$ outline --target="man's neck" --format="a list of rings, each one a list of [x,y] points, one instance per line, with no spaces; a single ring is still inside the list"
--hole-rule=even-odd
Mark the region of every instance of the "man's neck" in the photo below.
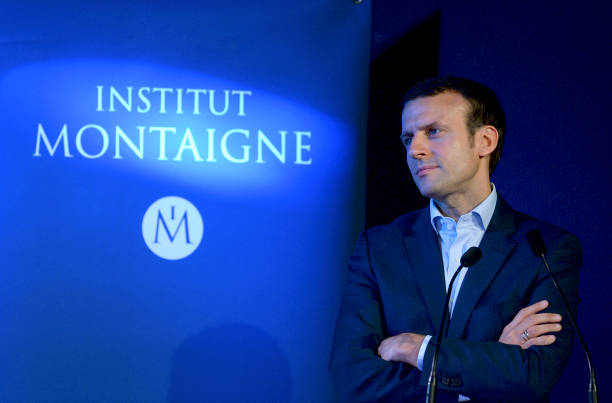
[[[461,216],[471,211],[486,199],[492,193],[492,188],[490,184],[486,189],[476,194],[467,195],[461,194],[456,194],[440,200],[433,199],[440,212],[444,216],[452,218],[456,223]]]

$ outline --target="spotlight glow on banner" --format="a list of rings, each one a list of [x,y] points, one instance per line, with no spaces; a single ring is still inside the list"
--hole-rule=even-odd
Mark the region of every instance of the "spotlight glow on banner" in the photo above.
[[[355,135],[348,126],[309,107],[243,84],[236,84],[197,73],[166,67],[94,60],[40,62],[7,72],[2,83],[3,93],[14,95],[6,103],[9,116],[21,116],[16,128],[21,131],[29,123],[32,137],[19,139],[31,147],[31,156],[43,159],[75,159],[75,164],[105,164],[110,169],[141,171],[153,175],[169,175],[203,186],[226,192],[233,192],[249,188],[249,192],[268,191],[270,187],[286,187],[295,175],[342,175],[347,168],[340,163],[330,171],[329,164],[355,157],[347,146]],[[54,94],[53,105],[38,101],[41,94]],[[235,180],[241,180],[241,187],[232,186]]]

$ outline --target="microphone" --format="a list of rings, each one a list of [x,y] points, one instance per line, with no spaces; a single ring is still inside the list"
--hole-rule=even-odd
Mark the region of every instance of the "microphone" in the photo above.
[[[546,251],[546,247],[540,231],[538,229],[530,231],[526,234],[528,243],[534,255],[541,257],[547,271],[552,281],[560,295],[564,305],[565,311],[573,329],[578,338],[586,357],[590,373],[589,392],[589,403],[598,403],[598,393],[595,380],[594,368],[593,368],[589,351],[580,331],[570,311],[570,307],[564,294],[549,266],[545,257]]]
[[[452,291],[453,284],[458,274],[462,268],[473,266],[482,256],[481,250],[477,247],[471,247],[461,257],[459,267],[452,276],[446,296],[442,318],[440,326],[439,335],[436,342],[430,375],[428,380],[426,400],[427,403],[434,403],[436,398],[437,381],[436,376],[437,362],[442,338],[445,333],[444,329],[449,310],[449,302]]]

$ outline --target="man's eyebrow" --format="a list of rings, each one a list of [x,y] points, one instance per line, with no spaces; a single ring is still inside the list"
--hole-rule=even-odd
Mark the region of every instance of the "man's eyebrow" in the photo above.
[[[429,129],[435,127],[440,128],[444,128],[445,126],[439,121],[433,121],[433,122],[417,127],[417,131],[419,131]],[[403,130],[400,136],[400,138],[402,138],[406,136],[412,136],[415,134],[411,131],[405,130]]]
[[[443,127],[443,125],[438,121],[434,121],[430,123],[419,127],[419,130],[423,130],[432,128],[433,127]]]

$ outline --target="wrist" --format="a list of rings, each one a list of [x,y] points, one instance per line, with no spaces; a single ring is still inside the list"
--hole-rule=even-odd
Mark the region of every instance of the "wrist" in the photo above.
[[[410,348],[406,352],[406,362],[407,362],[418,369],[418,363],[419,353],[423,344],[425,337],[424,335],[416,334],[411,334],[411,339]]]

